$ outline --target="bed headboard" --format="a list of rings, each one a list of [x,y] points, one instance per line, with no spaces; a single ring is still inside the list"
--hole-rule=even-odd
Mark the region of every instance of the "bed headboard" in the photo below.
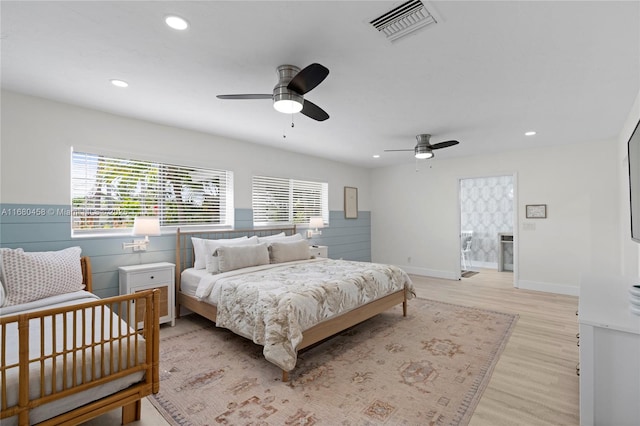
[[[82,256],[80,260],[83,278],[83,283],[85,286],[85,290],[92,293],[92,276],[90,258],[86,256]]]
[[[249,237],[254,236],[263,237],[277,234],[283,232],[287,235],[292,235],[296,233],[296,225],[293,225],[285,227],[227,230],[201,231],[181,231],[179,227],[176,231],[176,284],[180,279],[180,275],[183,270],[193,266],[194,260],[194,252],[191,237],[207,239],[227,239],[245,236]]]

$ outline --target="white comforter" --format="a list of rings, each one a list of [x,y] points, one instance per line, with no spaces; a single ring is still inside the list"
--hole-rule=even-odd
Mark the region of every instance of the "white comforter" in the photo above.
[[[266,359],[287,372],[295,367],[297,357],[296,348],[302,340],[303,331],[336,315],[341,314],[404,288],[408,299],[415,295],[410,278],[402,269],[392,265],[328,259],[315,259],[306,261],[289,262],[284,264],[265,265],[203,277],[196,292],[196,298],[217,305],[217,326],[227,328],[264,346],[263,352]]]
[[[107,308],[96,307],[96,321],[92,323],[90,309],[86,309],[86,316],[81,316],[82,310],[77,310],[77,336],[73,339],[73,313],[67,313],[65,322],[62,314],[56,316],[55,324],[56,334],[55,345],[51,337],[45,337],[43,354],[51,355],[54,347],[58,353],[64,349],[81,348],[84,343],[101,341],[104,333],[105,340],[112,334],[116,336],[123,335],[129,330],[128,325]],[[44,420],[123,389],[141,380],[145,373],[138,372],[87,390],[38,407],[31,410],[30,419],[32,424]],[[99,379],[102,370],[106,374],[110,373],[111,365],[117,372],[121,366],[131,365],[133,358],[133,347],[136,342],[132,339],[125,339],[121,352],[117,340],[111,345],[102,345],[103,353],[99,348],[94,352],[87,350],[84,354],[86,362],[85,369],[86,378],[92,377],[91,365],[95,365],[93,377]],[[0,316],[7,316],[46,309],[75,305],[100,299],[93,294],[83,290],[47,298],[24,304],[0,308]],[[52,317],[45,317],[43,327],[37,318],[29,321],[29,359],[35,358],[41,354],[41,335],[44,328],[44,336],[52,336]],[[6,329],[6,336],[0,331],[0,341],[6,342],[5,348],[6,365],[18,364],[18,334],[17,323],[8,323]],[[15,405],[18,400],[18,368],[12,368],[7,370],[7,406]],[[56,365],[56,387],[59,392],[62,388],[63,371],[67,372],[67,383],[73,383],[71,368],[73,356],[69,355],[66,362],[59,356]],[[30,399],[40,396],[40,363],[32,363],[30,370]],[[46,395],[51,393],[53,372],[51,361],[46,361],[44,367],[47,372],[44,387]],[[145,355],[145,340],[141,337],[137,340],[139,360],[143,362]],[[18,424],[15,416],[2,420],[2,426]],[[76,378],[78,383],[82,382],[82,368],[78,368]],[[82,359],[82,349],[76,351],[78,361]],[[110,356],[122,352],[119,356]],[[127,362],[127,352],[130,358]]]

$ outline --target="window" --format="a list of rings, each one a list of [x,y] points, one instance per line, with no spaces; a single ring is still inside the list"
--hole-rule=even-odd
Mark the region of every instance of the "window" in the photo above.
[[[72,156],[71,189],[72,199],[72,235],[103,233],[117,233],[133,226],[135,216],[158,216],[162,227],[181,227],[194,225],[212,227],[233,227],[233,173],[229,171],[197,168],[131,159],[109,157],[97,154],[73,151]]]
[[[254,176],[252,186],[252,197],[253,219],[254,226],[262,226],[292,224],[307,224],[310,217],[319,216],[323,217],[324,222],[328,223],[328,183],[260,176]]]

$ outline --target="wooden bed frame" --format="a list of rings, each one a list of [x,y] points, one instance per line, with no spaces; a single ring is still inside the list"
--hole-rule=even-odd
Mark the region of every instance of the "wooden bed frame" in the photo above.
[[[73,425],[81,423],[117,408],[122,407],[122,425],[141,418],[141,398],[159,391],[159,290],[147,290],[138,293],[102,299],[86,303],[0,317],[0,327],[2,331],[2,347],[0,371],[0,388],[2,392],[0,419],[17,416],[19,426],[26,426],[30,425],[30,410],[44,404],[52,402],[68,396],[89,390],[95,387],[137,372],[144,371],[144,377],[141,381],[113,394],[81,406],[40,423],[38,425]],[[142,328],[125,335],[117,336],[98,342],[85,342],[82,348],[71,348],[51,354],[42,353],[36,357],[29,357],[29,322],[35,319],[42,325],[48,316],[53,322],[56,315],[92,308],[84,312],[93,318],[103,310],[96,307],[106,307],[115,312],[128,312],[127,308],[131,301],[144,304],[145,308]],[[50,361],[73,360],[71,366],[66,368],[74,378],[77,372],[85,370],[83,350],[97,353],[115,342],[130,339],[136,342],[139,337],[144,337],[146,344],[145,362],[138,362],[137,345],[134,344],[133,365],[114,373],[104,374],[104,362],[94,367],[89,371],[101,371],[101,378],[95,378],[89,373],[76,383],[71,383],[63,373],[62,385],[53,378],[52,391],[47,394],[48,389],[41,390],[39,397],[31,399],[29,391],[29,368]],[[17,364],[7,365],[5,356],[6,344],[6,326],[15,322],[18,328],[19,350],[19,359]],[[7,406],[7,378],[8,370],[18,368],[19,379],[18,400],[17,405]],[[81,261],[85,290],[92,292],[91,264],[88,257],[83,257]],[[72,341],[76,341],[75,334],[84,332],[83,323],[76,325],[72,319],[73,323],[73,334]],[[55,333],[50,333],[41,338],[42,346],[47,341],[55,342]],[[40,383],[44,383],[44,371],[40,369]],[[67,322],[65,314],[62,319],[55,320]],[[58,386],[62,386],[62,390],[56,390]]]
[[[189,231],[183,232],[178,228],[176,234],[176,314],[179,319],[181,306],[186,308],[214,322],[216,321],[217,311],[216,306],[198,300],[194,297],[181,292],[180,284],[182,271],[193,266],[194,260],[193,246],[191,242],[191,237],[211,239],[222,239],[256,235],[262,237],[277,234],[283,232],[288,235],[296,234],[296,226],[292,227],[260,229],[255,229],[200,232],[196,231]],[[407,317],[407,301],[406,292],[404,289],[368,303],[355,309],[322,322],[304,331],[302,340],[296,349],[299,351],[360,323],[401,303],[403,307],[403,316]],[[286,383],[289,379],[289,372],[282,370],[282,381]]]

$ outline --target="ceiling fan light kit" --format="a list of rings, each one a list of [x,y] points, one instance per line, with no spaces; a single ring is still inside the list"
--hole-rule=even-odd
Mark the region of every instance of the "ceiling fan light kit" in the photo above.
[[[299,113],[302,109],[302,101],[295,99],[290,95],[284,94],[274,96],[274,102],[273,107],[279,112],[288,114]]]
[[[282,65],[277,68],[277,70],[279,77],[279,82],[275,87],[273,93],[273,106],[278,112],[290,114],[300,112],[303,108],[304,96],[288,89],[288,85],[294,76],[301,71],[298,67],[290,65]]]
[[[278,78],[278,82],[274,88],[272,94],[248,94],[226,95],[218,95],[218,99],[234,99],[238,100],[259,99],[272,99],[274,108],[278,112],[289,114],[300,112],[304,115],[317,121],[323,121],[329,118],[329,115],[321,108],[309,101],[304,99],[304,95],[313,89],[323,81],[329,73],[328,69],[320,64],[314,63],[301,70],[299,67],[291,65],[282,65],[277,68]]]
[[[414,150],[415,152],[415,158],[420,159],[428,159],[434,157],[434,154],[431,149],[430,149],[426,146],[416,146]]]
[[[434,144],[430,144],[430,134],[420,134],[416,136],[417,143],[413,149],[388,149],[384,152],[401,151],[414,151],[415,159],[429,159],[434,157],[433,150],[438,149],[449,147],[458,144],[459,142],[455,140],[451,140],[438,143]]]

